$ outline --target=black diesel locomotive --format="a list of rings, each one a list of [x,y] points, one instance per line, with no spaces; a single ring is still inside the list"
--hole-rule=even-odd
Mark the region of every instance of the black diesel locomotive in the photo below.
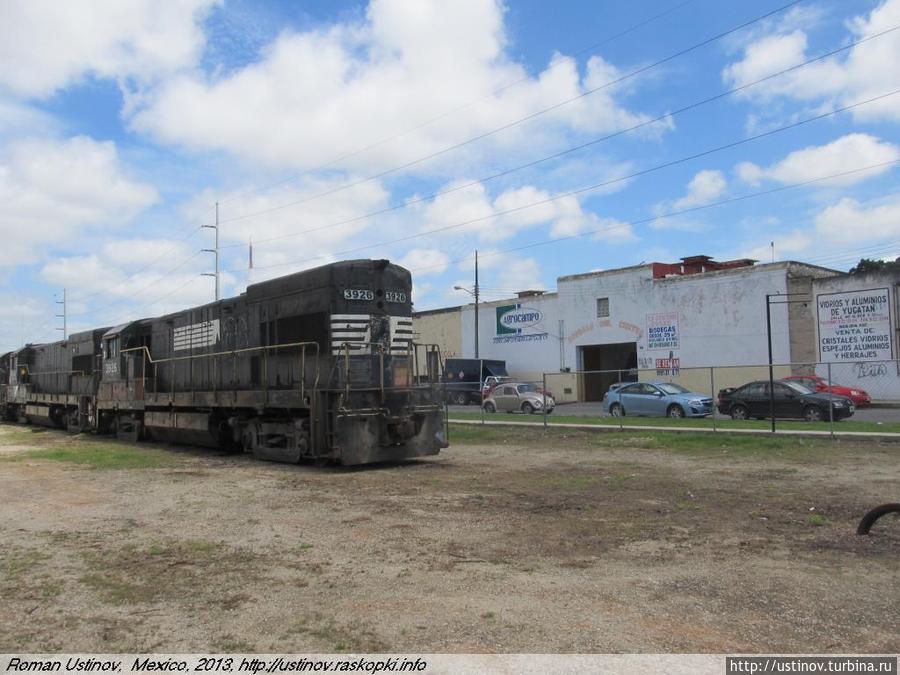
[[[447,445],[438,347],[413,342],[410,272],[385,260],[344,261],[252,285],[241,296],[155,318],[74,334],[62,342],[26,346],[0,357],[0,403],[7,419],[83,431],[113,433],[125,441],[143,438],[245,450],[267,460],[297,462],[306,459],[352,465],[433,455]]]

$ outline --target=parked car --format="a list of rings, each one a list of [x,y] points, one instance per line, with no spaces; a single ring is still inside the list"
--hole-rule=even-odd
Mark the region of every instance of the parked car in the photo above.
[[[506,376],[493,376],[493,375],[485,378],[482,388],[482,398],[483,400],[487,398],[496,386],[502,383],[511,382],[513,378]]]
[[[552,396],[543,394],[539,387],[526,383],[502,383],[495,388],[484,402],[483,407],[486,412],[493,413],[498,411],[513,412],[521,412],[527,414],[543,411],[546,399],[546,413],[551,414],[556,405]]]
[[[856,407],[859,407],[871,404],[871,397],[867,392],[859,388],[854,388],[837,385],[833,383],[829,386],[827,380],[821,377],[814,375],[797,375],[783,378],[784,381],[793,381],[799,383],[813,391],[825,393],[830,393],[850,399]]]
[[[602,408],[612,416],[634,415],[639,416],[665,416],[677,418],[688,417],[705,417],[713,412],[712,398],[707,395],[690,391],[678,384],[662,382],[636,382],[619,385],[613,385],[604,396]]]
[[[795,381],[779,381],[774,382],[774,413],[776,418],[800,418],[809,421],[820,421],[830,419],[829,407],[833,412],[833,419],[838,420],[852,416],[855,409],[853,402],[847,398],[828,393],[818,393]],[[762,419],[770,417],[770,393],[768,381],[758,381],[748,383],[738,388],[726,388],[719,392],[717,406],[719,412],[738,420],[751,418]]]

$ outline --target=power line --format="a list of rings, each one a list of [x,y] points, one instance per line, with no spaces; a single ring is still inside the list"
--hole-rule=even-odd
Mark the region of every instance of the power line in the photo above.
[[[783,126],[667,162],[620,177],[563,193],[527,204],[476,218],[383,242],[376,243],[336,252],[309,257],[266,266],[256,266],[256,269],[272,269],[326,258],[343,256],[348,254],[414,239],[515,213],[556,201],[563,198],[591,191],[648,174],[735,147],[841,113],[900,93],[900,88],[881,95],[860,101]]]
[[[261,192],[293,182],[306,175],[311,175],[329,168],[341,162],[354,157],[420,130],[470,107],[475,104],[492,98],[517,85],[530,80],[530,76],[526,75],[499,87],[487,95],[474,99],[425,121],[406,131],[374,142],[356,150],[337,157],[323,164],[268,185],[244,190],[219,201],[223,204],[247,195]],[[678,10],[694,2],[696,0],[685,0],[673,6],[623,30],[601,41],[582,48],[572,53],[572,56],[578,56],[586,52],[598,49]],[[544,74],[559,66],[564,61],[553,61],[543,72]]]
[[[83,316],[96,313],[110,308],[125,302],[129,302],[133,301],[134,297],[139,295],[148,289],[156,285],[161,278],[176,271],[198,256],[203,251],[195,251],[194,253],[171,268],[154,276],[153,280],[133,291],[129,292],[128,296],[124,297],[88,311],[78,313],[69,316]]]
[[[575,234],[562,236],[500,250],[490,251],[481,253],[481,258],[490,257],[576,239],[591,235],[601,234],[620,229],[624,229],[653,222],[659,218],[668,218],[701,211],[760,197],[775,194],[802,187],[889,166],[900,164],[900,159],[886,162],[870,165],[791,184],[785,185],[770,189],[733,197],[703,205],[672,211],[646,218],[619,223],[615,225],[597,228]],[[433,269],[440,266],[436,265],[410,269],[411,272]],[[469,257],[465,257],[451,261],[446,264],[454,264],[467,261]]]
[[[586,97],[604,89],[614,86],[691,52],[701,48],[801,3],[806,0],[794,0],[778,8],[704,40],[601,85],[587,90],[579,94],[500,126],[411,161],[305,198],[255,212],[222,220],[222,225],[267,214],[279,210],[304,203],[367,183],[419,164],[484,139]]]
[[[832,50],[803,62],[770,74],[759,79],[714,95],[644,121],[630,127],[508,169],[420,197],[416,197],[405,202],[354,217],[291,233],[256,240],[257,244],[278,241],[356,222],[387,213],[396,211],[508,175],[526,168],[531,168],[538,165],[584,149],[688,111],[713,102],[799,69],[900,29],[899,25]],[[222,248],[243,247],[244,243],[224,244]]]
[[[170,247],[166,249],[158,256],[136,270],[130,272],[130,276],[135,276],[145,271],[167,256],[178,248],[180,244],[196,235],[204,226],[196,226],[185,236],[179,239]],[[75,298],[75,302],[82,302],[90,298],[95,297],[104,293],[104,291],[97,291],[84,296]]]

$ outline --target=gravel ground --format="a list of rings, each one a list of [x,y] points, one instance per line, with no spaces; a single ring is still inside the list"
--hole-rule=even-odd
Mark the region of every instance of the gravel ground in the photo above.
[[[0,425],[0,652],[231,651],[286,652],[900,652],[900,519],[884,518],[868,538],[852,534],[862,512],[879,503],[900,500],[900,444],[800,441],[769,447],[731,446],[728,439],[669,442],[652,436],[500,430],[464,430],[441,456],[423,461],[353,470],[277,465],[195,449],[157,445],[137,447],[49,432],[34,434]]]

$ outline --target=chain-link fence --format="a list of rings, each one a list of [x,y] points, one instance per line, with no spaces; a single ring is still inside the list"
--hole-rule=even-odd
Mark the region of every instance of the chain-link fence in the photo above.
[[[459,419],[503,420],[497,414],[524,416],[516,421],[534,420],[540,414],[544,424],[602,424],[615,426],[746,431],[810,431],[822,433],[900,433],[900,360],[848,363],[811,363],[683,368],[673,359],[653,369],[601,370],[544,373],[540,380],[522,381],[514,377],[495,386],[484,386],[480,408],[452,406],[450,416]]]

